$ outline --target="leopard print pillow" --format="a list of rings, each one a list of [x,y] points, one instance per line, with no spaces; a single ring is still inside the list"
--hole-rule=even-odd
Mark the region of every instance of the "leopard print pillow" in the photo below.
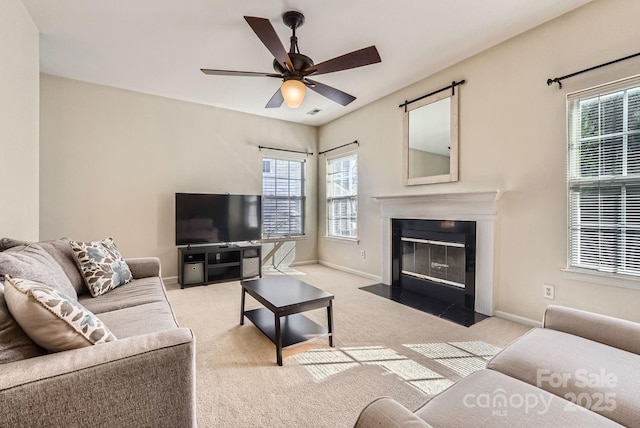
[[[110,238],[100,241],[84,243],[84,242],[70,241],[71,248],[86,285],[93,296],[97,297],[117,287],[125,284],[129,282],[133,279],[130,269],[122,257],[112,238]]]
[[[47,285],[35,281],[13,278],[5,275],[5,297],[8,309],[21,327],[34,342],[49,351],[55,352],[99,344],[116,340],[116,338],[102,321],[78,302]]]

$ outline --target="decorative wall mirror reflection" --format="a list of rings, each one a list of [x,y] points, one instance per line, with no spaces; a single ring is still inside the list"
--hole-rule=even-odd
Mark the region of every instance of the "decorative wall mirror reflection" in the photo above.
[[[443,91],[427,97],[408,106],[404,115],[403,173],[405,185],[415,185],[458,181],[458,95],[452,91]]]

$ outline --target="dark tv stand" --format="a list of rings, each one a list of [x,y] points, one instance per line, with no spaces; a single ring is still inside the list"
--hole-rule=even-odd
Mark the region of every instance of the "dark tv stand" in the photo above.
[[[220,246],[212,245],[210,246],[178,248],[178,281],[182,289],[186,286],[204,285],[222,282],[247,279],[253,277],[261,277],[261,245],[228,245]]]

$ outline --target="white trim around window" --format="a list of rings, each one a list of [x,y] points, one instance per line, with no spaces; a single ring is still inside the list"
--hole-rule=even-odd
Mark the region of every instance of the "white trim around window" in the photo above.
[[[568,251],[566,275],[573,279],[623,287],[640,289],[640,75],[630,78],[567,95],[567,154]]]
[[[306,200],[305,194],[306,178],[306,160],[286,159],[264,156],[262,162],[262,185],[263,189],[262,196],[263,218],[263,241],[288,239],[305,237],[305,222]]]
[[[343,241],[358,241],[358,176],[357,153],[354,151],[327,158],[326,165],[326,237]]]

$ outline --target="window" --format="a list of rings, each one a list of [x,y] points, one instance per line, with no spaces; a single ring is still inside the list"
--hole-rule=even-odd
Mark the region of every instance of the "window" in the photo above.
[[[304,194],[305,182],[305,176],[304,161],[269,158],[263,158],[263,238],[270,238],[299,236],[304,234],[304,220],[305,198]]]
[[[568,204],[569,220],[568,267],[621,275],[640,276],[640,76],[568,96]]]
[[[327,160],[327,235],[332,237],[351,238],[357,238],[357,215],[358,197],[357,154],[353,153],[347,155]]]

